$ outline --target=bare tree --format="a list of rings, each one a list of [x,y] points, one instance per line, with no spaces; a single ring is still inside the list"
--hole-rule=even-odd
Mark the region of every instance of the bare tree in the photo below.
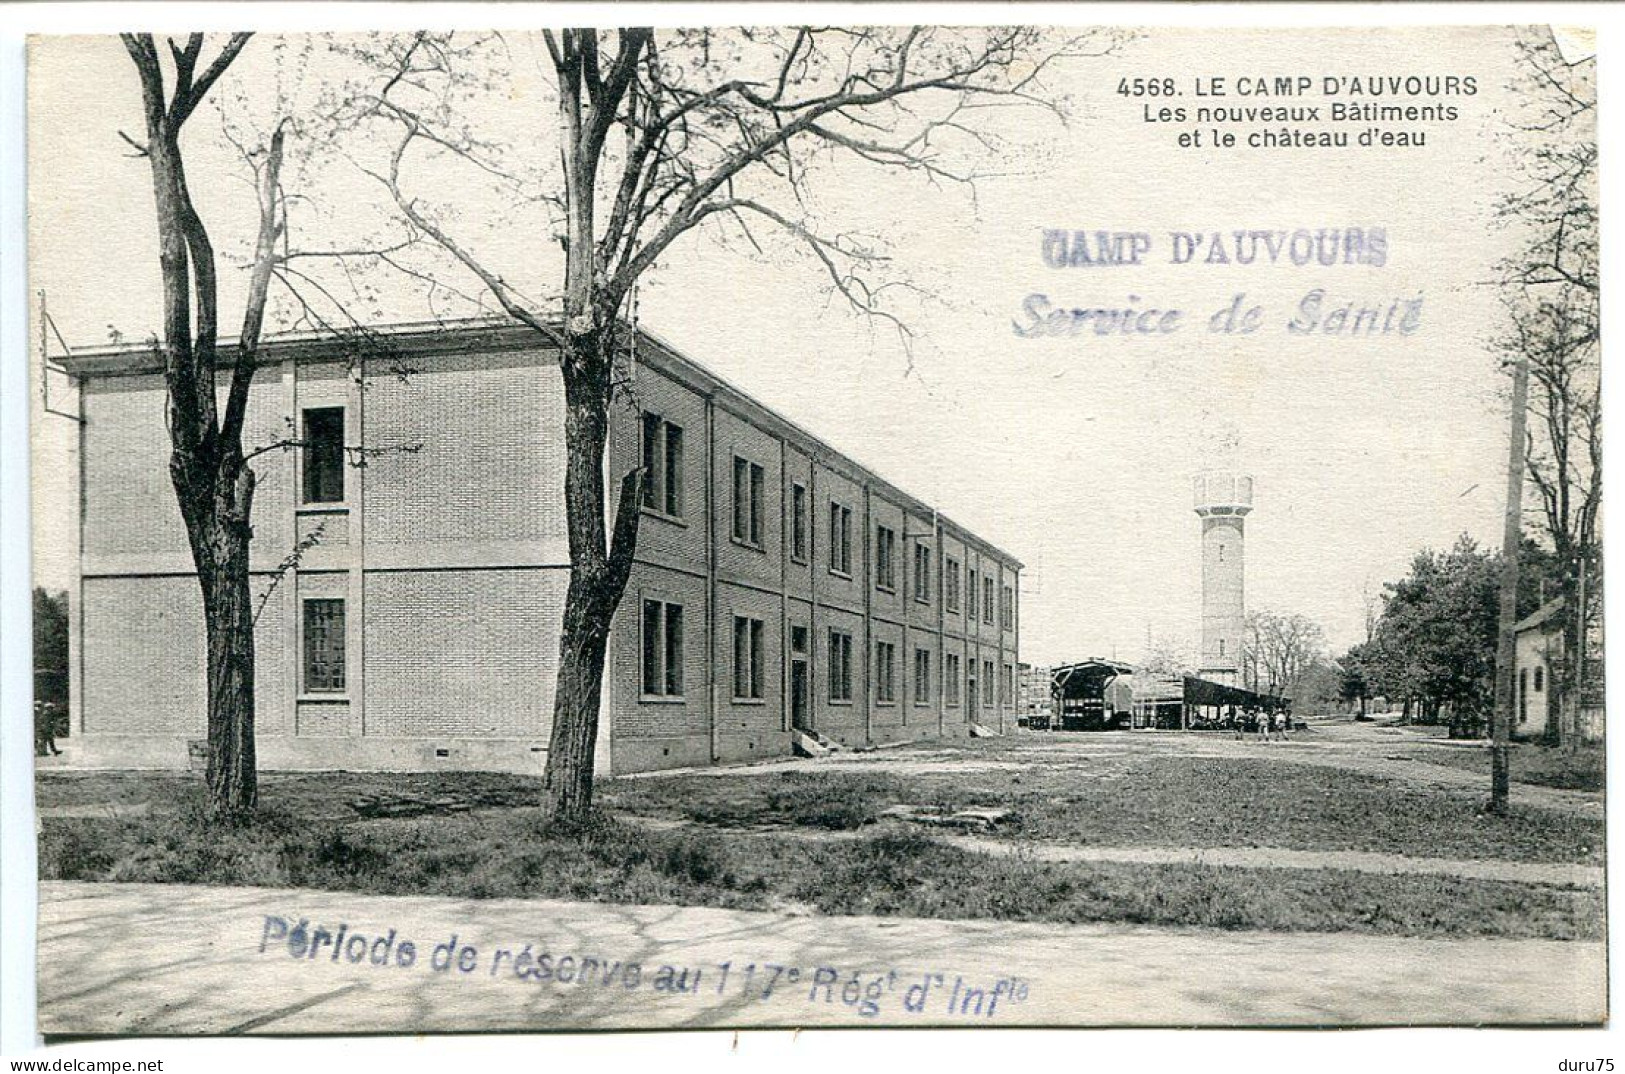
[[[209,809],[217,818],[239,817],[255,808],[257,794],[254,731],[254,609],[249,587],[250,520],[255,482],[243,449],[243,429],[259,347],[275,248],[284,228],[279,185],[285,127],[278,123],[256,161],[259,222],[240,334],[233,353],[220,355],[218,285],[215,248],[190,195],[181,141],[184,125],[249,42],[250,34],[234,34],[203,67],[204,34],[191,34],[181,43],[169,38],[162,50],[150,34],[125,34],[121,38],[141,80],[146,133],[145,142],[124,136],[150,163],[157,223],[163,292],[162,347],[171,451],[169,469],[203,596],[207,641],[207,777]],[[230,374],[223,412],[217,404],[217,372]]]
[[[616,361],[632,347],[623,313],[635,286],[683,236],[704,226],[760,247],[758,232],[776,231],[806,251],[822,268],[834,293],[864,315],[885,320],[907,338],[906,324],[882,300],[901,282],[874,241],[819,225],[806,206],[810,176],[828,161],[841,159],[916,174],[932,184],[970,184],[978,173],[955,163],[958,156],[990,157],[999,149],[979,120],[986,109],[1025,103],[1055,110],[1043,88],[1042,74],[1062,57],[1110,49],[1112,40],[1054,43],[1032,28],[987,30],[804,28],[736,30],[575,29],[542,34],[556,96],[557,187],[532,195],[549,205],[564,261],[562,286],[553,300],[532,300],[457,232],[455,211],[437,212],[408,189],[407,167],[420,153],[463,162],[490,176],[511,177],[499,149],[452,120],[451,98],[468,84],[469,38],[427,33],[386,40],[367,52],[384,69],[381,84],[344,102],[352,123],[385,123],[398,134],[386,165],[368,170],[383,185],[406,223],[408,241],[427,236],[479,282],[505,314],[547,340],[559,353],[566,400],[566,511],[571,562],[543,799],[544,811],[555,823],[578,824],[590,810],[602,672],[611,620],[629,579],[638,533],[640,471],[620,473],[617,505],[609,513],[604,464],[611,402],[624,376]]]
[[[1568,63],[1549,33],[1518,40],[1518,90],[1530,103],[1525,113],[1514,121],[1511,137],[1522,167],[1520,188],[1499,205],[1500,220],[1522,241],[1518,253],[1501,264],[1501,283],[1508,327],[1499,344],[1509,370],[1523,364],[1528,376],[1528,419],[1524,454],[1525,472],[1536,493],[1532,507],[1555,558],[1565,611],[1561,658],[1553,668],[1558,701],[1547,733],[1567,745],[1576,744],[1586,636],[1599,613],[1602,569],[1599,521],[1602,487],[1595,59]]]
[[[1248,614],[1246,626],[1247,639],[1244,661],[1253,676],[1252,688],[1269,694],[1284,695],[1295,690],[1307,672],[1322,659],[1325,645],[1323,633],[1319,625],[1301,614],[1278,614],[1267,610]]]

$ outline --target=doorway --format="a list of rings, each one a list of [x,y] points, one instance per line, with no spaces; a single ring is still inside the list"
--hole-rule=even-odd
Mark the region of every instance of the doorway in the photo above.
[[[809,707],[810,680],[807,650],[808,632],[805,626],[791,626],[790,695],[790,719],[792,730],[812,731]]]

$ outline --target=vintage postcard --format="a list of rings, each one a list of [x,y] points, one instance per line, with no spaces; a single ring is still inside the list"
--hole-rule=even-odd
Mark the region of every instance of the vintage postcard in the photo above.
[[[1592,32],[1546,25],[1247,29],[896,25],[539,28],[535,30],[35,36],[27,49],[39,1030],[48,1036],[370,1034],[743,1027],[1598,1025],[1606,1022],[1597,62]]]

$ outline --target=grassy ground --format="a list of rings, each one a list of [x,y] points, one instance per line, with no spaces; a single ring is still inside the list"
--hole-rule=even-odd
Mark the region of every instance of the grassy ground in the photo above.
[[[599,799],[610,810],[739,827],[770,825],[854,829],[868,823],[889,805],[904,803],[948,808],[1001,807],[1013,811],[1005,830],[1007,837],[1099,846],[1239,847],[1268,846],[1310,850],[1365,850],[1419,856],[1599,864],[1605,846],[1602,822],[1549,810],[1517,810],[1508,818],[1481,816],[1478,796],[1444,788],[1414,785],[1337,768],[1234,758],[1126,755],[1114,757],[1074,757],[1064,764],[930,774],[764,772],[721,777],[704,774],[606,783]]]
[[[1513,779],[1520,782],[1561,789],[1600,792],[1605,789],[1605,751],[1598,747],[1585,748],[1571,754],[1553,748],[1520,743],[1511,752],[1511,770]],[[1490,755],[1487,749],[1419,750],[1414,759],[1483,774],[1487,781],[1490,773]]]
[[[653,831],[606,818],[583,839],[563,839],[540,829],[534,809],[497,809],[451,816],[350,822],[318,821],[272,806],[252,825],[220,832],[202,822],[196,793],[178,788],[173,812],[136,817],[52,817],[45,819],[39,871],[47,879],[215,883],[476,897],[528,897],[945,918],[980,918],[1069,923],[1102,922],[1237,929],[1344,931],[1424,936],[1500,936],[1589,939],[1602,935],[1601,892],[1426,876],[1385,876],[1333,870],[1256,870],[1179,865],[1059,864],[966,851],[912,831],[883,830],[855,839],[819,842],[776,835],[704,829]]]

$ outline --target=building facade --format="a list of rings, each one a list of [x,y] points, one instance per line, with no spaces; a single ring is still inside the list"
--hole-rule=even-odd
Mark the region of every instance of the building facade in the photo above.
[[[245,449],[298,438],[300,447],[257,455],[251,571],[257,603],[256,746],[263,769],[540,770],[545,762],[569,561],[564,505],[563,388],[555,354],[526,328],[484,323],[390,329],[386,351],[356,355],[334,340],[286,339],[269,343],[252,388]],[[596,760],[605,774],[788,755],[794,727],[851,747],[967,733],[971,725],[1016,726],[1021,563],[645,334],[639,337],[629,391],[612,406],[608,473],[645,467],[637,561],[612,627]],[[71,617],[72,721],[80,764],[177,768],[200,755],[206,708],[202,604],[168,474],[162,370],[151,347],[79,352],[62,363],[81,390],[79,568]]]

